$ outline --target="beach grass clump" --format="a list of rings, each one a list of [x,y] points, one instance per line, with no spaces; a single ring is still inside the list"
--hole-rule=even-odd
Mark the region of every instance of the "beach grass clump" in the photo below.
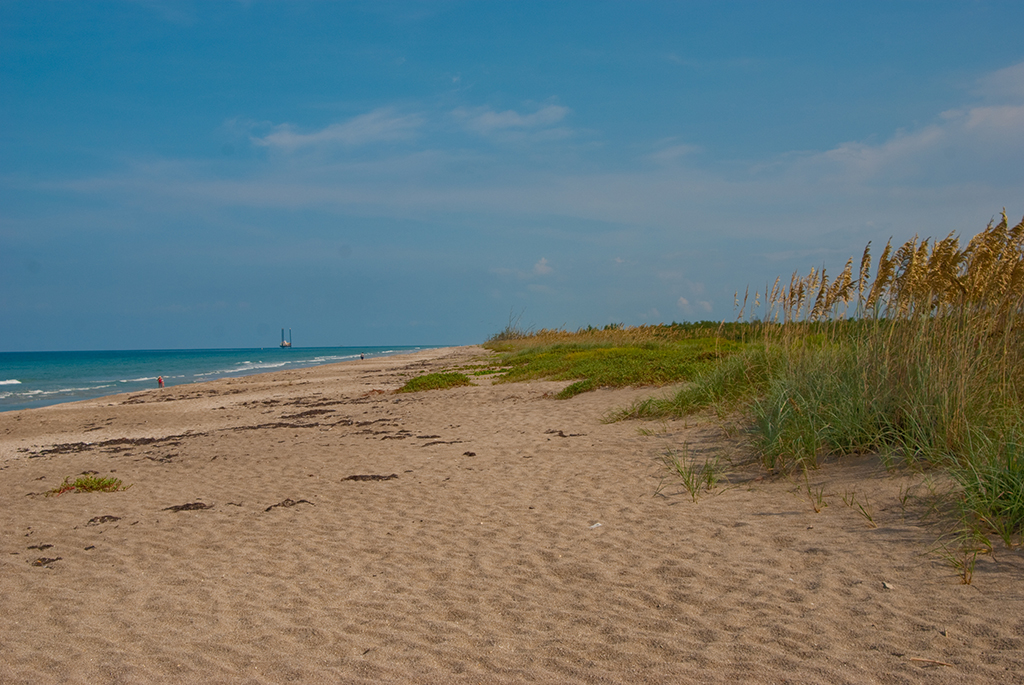
[[[895,249],[889,241],[872,269],[871,245],[866,246],[857,269],[851,257],[836,279],[814,268],[805,276],[794,273],[787,287],[777,280],[762,292],[736,300],[741,319],[756,330],[744,334],[748,347],[695,377],[695,382],[668,399],[650,399],[623,410],[617,418],[679,417],[709,406],[742,405],[751,413],[756,428],[755,441],[764,466],[771,471],[817,468],[823,456],[878,452],[889,465],[946,470],[959,486],[958,501],[962,527],[973,540],[994,534],[1008,546],[1021,545],[1024,525],[1024,221],[1010,227],[1005,212],[963,246],[954,233],[935,241],[915,237]],[[743,319],[750,304],[754,313]]]
[[[977,439],[980,443],[968,459],[962,459],[951,465],[950,471],[962,490],[960,503],[963,512],[969,515],[968,523],[979,524],[966,528],[977,537],[978,527],[997,535],[1007,547],[1021,546],[1024,529],[1024,432],[1018,426],[999,436],[999,441],[980,434]]]
[[[458,372],[440,372],[422,375],[411,379],[396,392],[416,392],[428,390],[433,390],[446,389],[455,387],[472,385],[471,381],[465,374]]]
[[[114,492],[127,489],[132,486],[123,486],[122,480],[114,477],[99,477],[92,475],[85,475],[77,477],[72,483],[69,475],[60,485],[46,493],[47,496],[58,496],[70,491],[79,492]]]
[[[872,270],[871,244],[866,245],[857,268],[852,257],[833,280],[824,269],[793,275],[787,287],[778,279],[761,293],[735,300],[740,313],[734,325],[702,323],[633,327],[612,325],[599,329],[522,331],[513,326],[486,343],[507,367],[498,380],[561,379],[577,381],[563,392],[565,396],[603,385],[655,385],[688,380],[671,398],[650,398],[620,411],[611,418],[662,418],[687,415],[709,407],[721,412],[738,408],[749,411],[756,429],[755,440],[763,466],[773,472],[816,468],[824,457],[878,452],[889,466],[946,470],[957,484],[961,528],[971,540],[996,536],[1009,546],[1022,545],[1024,525],[1024,220],[1011,227],[1005,212],[963,246],[955,233],[939,240],[913,238],[894,249],[890,239]]]
[[[751,406],[759,431],[759,446],[767,468],[815,467],[821,455],[879,451],[891,463],[947,470],[961,488],[959,501],[962,520],[978,534],[995,534],[1008,545],[1020,544],[1024,526],[1024,310],[1024,220],[1011,228],[1005,213],[962,247],[955,234],[938,241],[911,239],[895,250],[887,243],[871,279],[870,243],[865,249],[855,279],[851,259],[836,280],[830,281],[824,270],[801,277],[794,275],[788,287],[773,286],[766,299],[766,313],[761,320],[764,346],[781,350],[781,363],[773,367],[769,389]]]
[[[801,278],[794,276],[788,289],[774,289],[769,298],[765,329],[766,340],[786,350],[783,377],[811,382],[834,413],[838,399],[860,385],[859,400],[849,405],[862,418],[849,423],[876,422],[879,439],[918,451],[907,456],[930,459],[970,449],[978,428],[1001,431],[1008,427],[1007,420],[1020,416],[1024,376],[1024,221],[1009,229],[1005,215],[999,224],[991,224],[962,250],[953,234],[931,246],[927,239],[919,243],[915,237],[893,252],[888,244],[879,259],[874,282],[869,281],[870,245],[864,251],[858,280],[851,280],[851,260],[838,278],[830,283],[824,271]],[[825,338],[824,345],[805,345],[810,323],[817,323]],[[848,377],[832,393],[820,388],[833,380],[840,368]],[[855,309],[855,321],[844,320],[852,305]]]
[[[502,354],[497,364],[502,369],[495,382],[513,382],[537,379],[575,380],[556,396],[562,400],[599,387],[656,386],[690,380],[717,364],[719,360],[741,350],[743,344],[718,338],[685,339],[673,341],[640,334],[637,341],[623,336],[617,341],[607,340],[586,331],[575,339],[569,334],[539,336],[532,345],[520,344]],[[550,344],[552,336],[563,341]]]

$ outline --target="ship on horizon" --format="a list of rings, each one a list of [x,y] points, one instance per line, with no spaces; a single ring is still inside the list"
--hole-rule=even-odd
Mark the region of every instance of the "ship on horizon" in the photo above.
[[[292,341],[291,343],[292,333],[290,328],[288,332],[288,340],[286,341],[284,333],[284,328],[282,328],[281,333],[281,339],[280,348],[288,348],[292,347]]]

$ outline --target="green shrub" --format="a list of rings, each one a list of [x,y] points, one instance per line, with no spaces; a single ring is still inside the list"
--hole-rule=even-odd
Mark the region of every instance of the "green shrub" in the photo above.
[[[442,372],[438,373],[432,373],[417,377],[410,380],[397,391],[400,392],[415,392],[429,390],[445,389],[454,387],[472,385],[470,379],[464,374],[456,372]]]
[[[535,379],[576,380],[558,395],[562,400],[599,387],[655,386],[691,380],[712,367],[722,358],[729,356],[742,348],[742,344],[713,338],[660,342],[651,339],[631,344],[615,344],[599,342],[579,342],[521,348],[502,355],[498,364],[502,369],[496,382],[513,382]]]
[[[103,478],[90,475],[79,476],[74,482],[70,482],[70,477],[66,477],[60,485],[46,493],[47,496],[58,496],[70,491],[81,492],[114,492],[130,488],[131,486],[123,486],[120,479],[113,477],[107,477]]]

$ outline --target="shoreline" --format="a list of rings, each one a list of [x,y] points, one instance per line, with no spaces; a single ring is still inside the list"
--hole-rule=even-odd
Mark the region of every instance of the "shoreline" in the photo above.
[[[229,378],[238,378],[279,370],[295,369],[356,360],[364,353],[369,359],[449,346],[416,346],[257,348],[51,352],[18,352],[0,353],[0,361],[4,374],[0,379],[0,412],[23,410],[152,389],[158,387],[158,377],[169,387]]]
[[[815,512],[802,479],[772,478],[747,465],[742,427],[696,418],[656,422],[601,422],[607,411],[658,391],[647,388],[603,389],[556,401],[551,397],[569,382],[491,383],[485,376],[473,386],[397,395],[391,391],[412,376],[470,362],[488,351],[465,346],[211,381],[0,414],[0,635],[0,680],[13,683],[242,682],[681,682],[1024,682],[1024,560],[1018,549],[979,559],[973,586],[960,585],[949,566],[927,552],[936,535],[913,507],[898,504],[905,490],[925,491],[923,474],[885,472],[875,457],[849,458],[809,474],[806,488],[820,489],[828,505]],[[726,483],[694,502],[660,461],[668,450],[700,460],[720,455],[734,462]],[[67,477],[88,472],[122,479],[128,490],[44,496]],[[873,515],[874,528],[841,498],[859,492]]]
[[[201,401],[205,398],[236,395],[242,392],[257,393],[276,386],[303,382],[308,375],[302,372],[317,369],[325,369],[319,376],[332,377],[331,368],[354,364],[371,365],[385,369],[447,356],[462,350],[479,350],[478,354],[488,353],[476,345],[432,348],[373,357],[363,360],[355,359],[287,369],[270,370],[243,375],[119,393],[92,398],[23,409],[0,412],[0,418],[30,412],[54,412],[62,423],[78,421],[77,415],[107,408],[171,403],[175,413],[186,410],[179,415],[170,417],[171,425],[178,419],[194,426],[197,420],[194,415],[209,410],[213,403]],[[64,434],[77,438],[82,442],[97,442],[107,438],[114,432],[123,432],[124,428],[110,429],[91,424],[84,432]],[[133,431],[132,438],[161,437],[152,425],[146,430]],[[0,442],[0,463],[12,456],[7,439]],[[345,386],[345,391],[351,392],[354,388]],[[15,449],[25,448],[24,443]]]

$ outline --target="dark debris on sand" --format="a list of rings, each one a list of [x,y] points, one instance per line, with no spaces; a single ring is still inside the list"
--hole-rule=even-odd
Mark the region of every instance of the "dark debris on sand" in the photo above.
[[[293,507],[299,504],[307,504],[315,506],[315,504],[307,500],[303,499],[296,501],[289,498],[276,504],[268,506],[265,510],[266,513],[277,507]]]
[[[165,511],[173,511],[177,512],[184,511],[211,509],[214,505],[210,504],[206,504],[202,502],[193,502],[184,504],[171,506],[162,510]]]

